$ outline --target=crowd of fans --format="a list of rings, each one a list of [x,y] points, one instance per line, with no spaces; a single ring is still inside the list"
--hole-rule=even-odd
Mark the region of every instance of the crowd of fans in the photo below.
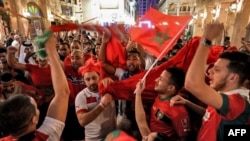
[[[181,67],[173,66],[166,67],[154,82],[148,82],[146,78],[138,81],[135,91],[135,100],[116,98],[111,94],[107,92],[103,94],[98,91],[100,83],[106,86],[117,81],[125,80],[149,69],[156,58],[144,49],[143,46],[127,38],[127,43],[124,47],[126,55],[126,68],[119,67],[109,62],[106,55],[107,51],[107,46],[111,39],[111,34],[107,32],[101,33],[86,31],[77,31],[73,33],[69,33],[63,37],[58,34],[52,34],[46,42],[45,46],[48,58],[42,59],[36,53],[36,46],[34,42],[15,33],[10,33],[5,42],[0,48],[0,136],[5,140],[21,140],[25,141],[33,139],[54,141],[59,140],[66,141],[81,140],[89,141],[116,140],[173,141],[190,141],[194,140],[203,141],[210,141],[223,140],[223,130],[224,124],[234,124],[245,125],[249,122],[250,112],[249,98],[250,62],[250,43],[242,38],[242,45],[239,49],[230,45],[230,38],[226,37],[223,45],[221,45],[222,52],[213,64],[207,65],[207,57],[213,41],[219,36],[223,29],[223,25],[218,23],[207,24],[191,64],[186,73]],[[186,44],[180,38],[176,44],[163,59],[158,61],[154,68],[172,59]],[[155,99],[149,102],[143,101],[143,93],[146,83],[154,83]]]

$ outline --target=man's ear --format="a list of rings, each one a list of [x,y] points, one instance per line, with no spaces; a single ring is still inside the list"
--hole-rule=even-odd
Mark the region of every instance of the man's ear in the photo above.
[[[169,85],[168,88],[169,91],[174,91],[175,90],[175,86],[173,85]]]
[[[38,123],[38,119],[36,115],[35,114],[32,118],[32,124],[37,124]]]
[[[239,80],[239,75],[235,73],[231,73],[228,77],[229,81],[234,81],[235,82]]]

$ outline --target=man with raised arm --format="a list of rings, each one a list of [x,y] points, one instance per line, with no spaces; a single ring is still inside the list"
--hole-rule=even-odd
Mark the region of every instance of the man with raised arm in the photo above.
[[[210,88],[205,82],[205,67],[207,59],[208,54],[213,40],[222,33],[223,29],[223,24],[217,23],[213,23],[207,25],[204,31],[202,40],[200,42],[199,46],[190,66],[187,73],[185,83],[185,88],[201,101],[207,105],[206,111],[203,117],[203,122],[198,135],[197,140],[200,141],[219,141],[224,140],[223,134],[224,130],[224,126],[229,124],[234,125],[245,125],[250,113],[250,106],[248,100],[249,94],[247,89],[242,88],[242,84],[247,78],[249,74],[250,70],[249,56],[243,53],[235,51],[229,52],[225,52],[220,55],[213,68],[209,70]]]
[[[56,50],[56,38],[52,33],[46,42],[45,46],[48,57],[50,61],[52,78],[53,86],[55,93],[55,95],[50,104],[47,113],[46,117],[42,125],[37,129],[36,128],[39,118],[40,113],[34,100],[34,99],[29,96],[25,95],[20,95],[14,96],[8,99],[2,103],[0,103],[0,126],[4,128],[5,130],[9,132],[10,136],[0,139],[0,141],[8,141],[19,140],[28,141],[28,140],[32,141],[36,140],[43,141],[59,141],[63,130],[68,106],[69,92],[68,84],[64,73],[60,63],[58,54]]]

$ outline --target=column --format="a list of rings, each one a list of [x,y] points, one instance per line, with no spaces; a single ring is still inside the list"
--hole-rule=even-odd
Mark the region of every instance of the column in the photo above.
[[[250,0],[245,0],[242,5],[242,7],[240,12],[236,14],[236,17],[234,23],[235,21],[235,25],[232,33],[231,44],[236,46],[239,47],[241,46],[241,38],[245,36],[246,32],[246,28],[248,24],[249,20],[249,16],[250,10],[249,6],[250,4]]]

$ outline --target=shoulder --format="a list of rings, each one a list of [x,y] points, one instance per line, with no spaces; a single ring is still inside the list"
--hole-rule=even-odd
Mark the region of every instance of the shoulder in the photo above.
[[[82,97],[86,97],[87,90],[86,89],[88,88],[85,88],[79,92],[76,97],[76,99],[79,97],[84,98]]]

